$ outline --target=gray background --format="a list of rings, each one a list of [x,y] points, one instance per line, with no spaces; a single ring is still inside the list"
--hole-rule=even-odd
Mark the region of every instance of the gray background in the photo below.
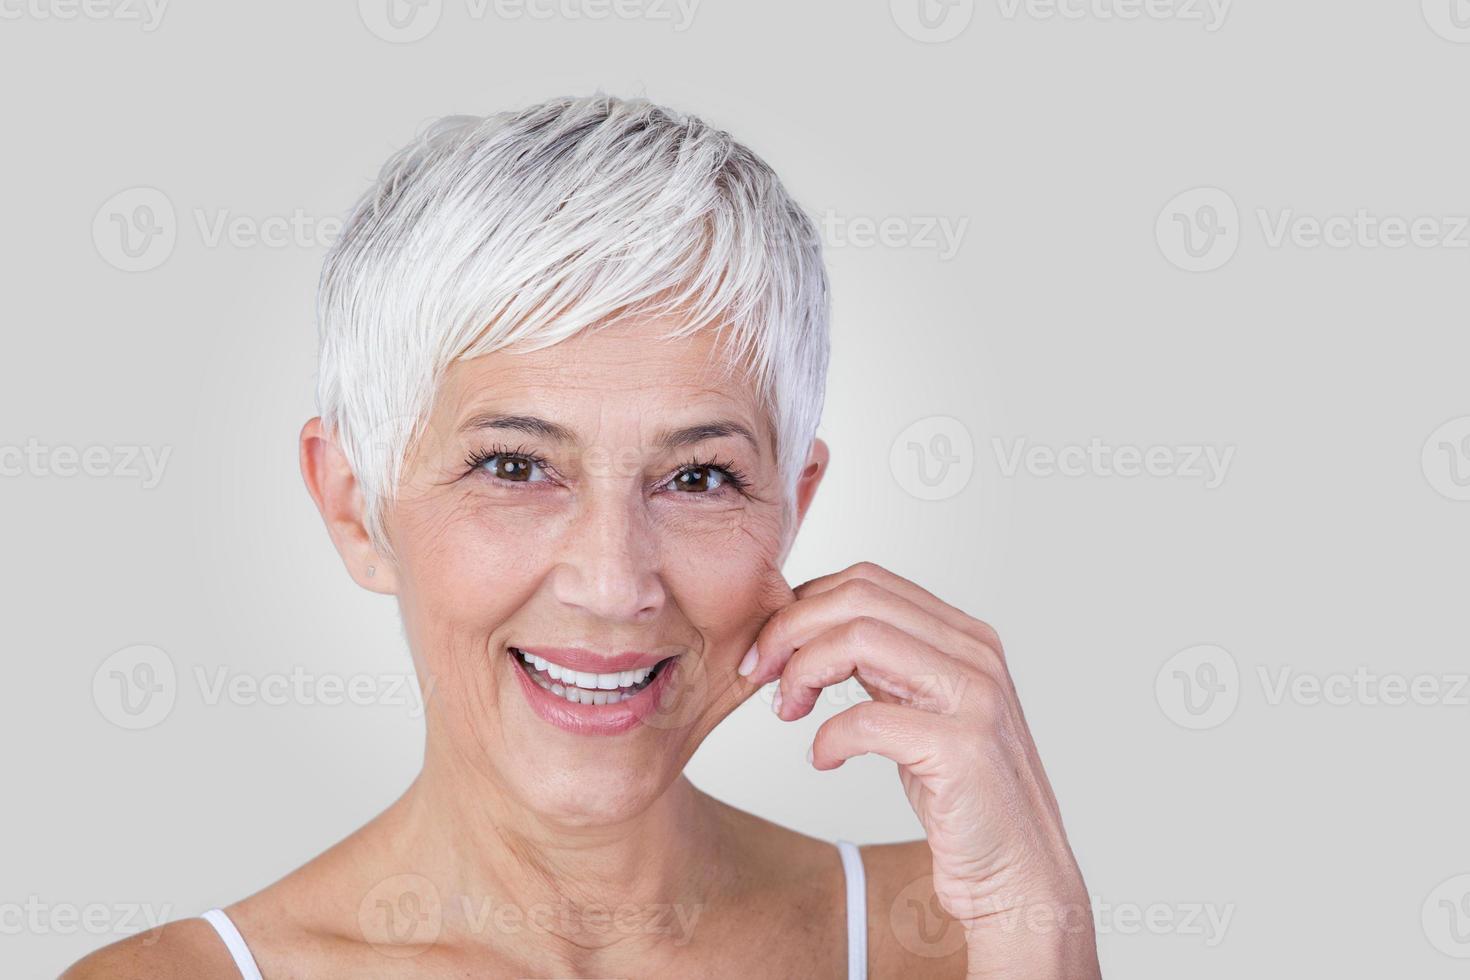
[[[463,0],[430,1],[402,34],[385,27],[386,2],[169,4],[156,21],[141,5],[12,0],[0,23],[5,138],[0,453],[35,450],[0,479],[6,681],[0,688],[6,802],[0,808],[0,961],[7,976],[45,975],[156,917],[175,918],[238,899],[317,853],[383,808],[413,776],[421,747],[418,718],[388,681],[360,704],[212,694],[215,679],[304,675],[316,683],[408,673],[393,603],[354,588],[343,571],[296,473],[295,434],[313,410],[313,288],[331,225],[391,151],[440,113],[484,113],[566,93],[642,94],[700,114],[755,147],[826,227],[835,284],[834,362],[824,424],[834,463],[786,570],[793,583],[870,558],[998,627],[1099,913],[1104,972],[1113,977],[1463,976],[1470,954],[1466,654],[1470,473],[1466,248],[1470,3],[1242,2],[1221,11],[1190,0],[954,3],[919,21],[915,4],[704,0],[692,13],[635,0],[603,20],[578,7],[542,18]],[[870,758],[818,775],[803,760],[814,726],[853,697],[836,691],[810,719],[783,727],[755,698],[709,740],[691,767],[697,785],[813,835],[875,843],[918,834],[889,762]],[[1234,452],[1218,487],[1188,469],[1136,476],[1005,465],[1015,444],[1063,452],[1096,439],[1104,446]],[[1372,230],[1313,245],[1310,224],[1362,211],[1376,221],[1428,219],[1418,241],[1394,248]],[[1274,687],[1284,675],[1337,683],[1357,670],[1369,677],[1330,703]],[[222,216],[249,235],[295,214],[306,230],[274,245],[213,235]],[[170,452],[158,485],[130,473],[129,446]],[[157,696],[141,716],[115,680],[150,668]],[[117,220],[162,231],[128,257]],[[68,475],[66,450],[101,446],[90,475]],[[1421,703],[1389,704],[1392,684],[1419,685]],[[926,230],[939,219],[964,232],[950,249]]]

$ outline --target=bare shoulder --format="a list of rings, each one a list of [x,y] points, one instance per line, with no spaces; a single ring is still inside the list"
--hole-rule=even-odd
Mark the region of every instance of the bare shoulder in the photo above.
[[[212,926],[202,918],[188,918],[175,921],[121,940],[93,952],[69,967],[61,976],[61,980],[228,980],[240,976],[231,956]]]
[[[932,857],[926,840],[862,846],[861,850],[867,883],[868,943],[871,976],[899,976],[921,978],[965,977],[966,973],[966,952],[963,928],[941,908],[932,888]]]
[[[352,864],[350,847],[354,834],[266,887],[223,908],[263,972],[276,976],[282,963],[307,962],[336,939],[322,923],[340,921],[341,911],[331,900],[331,883],[343,880],[342,866]],[[177,920],[101,948],[71,966],[59,980],[232,980],[238,980],[241,974],[223,940],[207,920],[197,917]]]

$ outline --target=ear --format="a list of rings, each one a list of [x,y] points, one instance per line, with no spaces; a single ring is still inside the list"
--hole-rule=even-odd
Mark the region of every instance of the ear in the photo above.
[[[309,492],[315,502],[335,546],[354,580],[365,589],[382,594],[397,594],[396,567],[381,555],[372,543],[363,519],[364,503],[361,490],[345,456],[334,440],[328,437],[319,416],[308,421],[301,431],[299,449],[300,467]]]
[[[820,438],[814,438],[812,445],[802,472],[798,479],[796,490],[796,508],[797,528],[799,528],[820,483],[827,470],[830,455],[828,445]]]

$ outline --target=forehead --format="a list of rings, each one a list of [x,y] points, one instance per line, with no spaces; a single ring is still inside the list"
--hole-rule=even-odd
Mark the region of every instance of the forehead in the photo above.
[[[601,429],[625,423],[649,422],[649,416],[687,416],[715,409],[726,415],[738,414],[754,428],[765,421],[759,412],[755,390],[742,371],[733,370],[722,344],[708,328],[674,340],[663,337],[672,324],[661,319],[606,326],[535,351],[506,350],[454,363],[445,376],[434,413],[442,424],[455,425],[486,409],[531,411],[577,429]]]

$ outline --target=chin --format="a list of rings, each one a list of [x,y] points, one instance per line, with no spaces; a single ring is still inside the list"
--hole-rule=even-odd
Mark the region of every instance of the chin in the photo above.
[[[677,771],[655,770],[605,760],[587,759],[581,762],[571,761],[553,774],[529,772],[516,788],[516,794],[544,824],[561,828],[590,828],[616,825],[634,819],[650,808],[677,776]]]
[[[510,758],[528,760],[530,764],[503,771],[525,804],[547,821],[574,826],[608,825],[636,817],[654,803],[682,771],[691,729],[672,715],[669,708],[682,699],[681,675],[697,674],[690,654],[678,653],[665,657],[649,654],[580,659],[575,651],[555,651],[553,660],[541,655],[547,648],[506,646],[499,655],[502,671],[501,708],[513,722],[506,730]],[[576,667],[598,667],[602,670],[580,670]]]

